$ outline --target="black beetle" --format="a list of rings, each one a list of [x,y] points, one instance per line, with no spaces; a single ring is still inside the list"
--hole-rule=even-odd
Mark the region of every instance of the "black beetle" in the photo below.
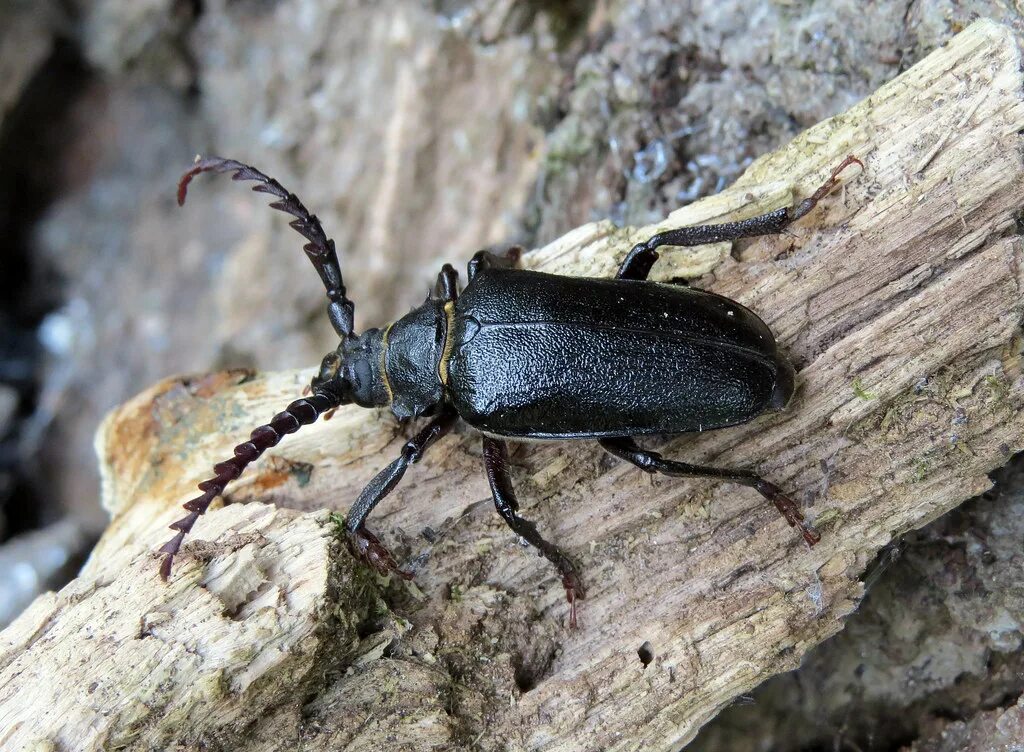
[[[184,537],[216,496],[267,448],[341,404],[389,408],[399,420],[430,416],[430,422],[402,447],[401,454],[368,484],[348,513],[346,526],[354,552],[379,570],[405,575],[385,547],[364,526],[368,515],[432,443],[449,432],[460,417],[483,434],[483,462],[498,511],[516,533],[538,549],[559,570],[575,623],[575,601],[586,594],[573,562],[520,515],[509,473],[505,439],[596,439],[606,451],[650,473],[715,478],[756,488],[812,546],[819,538],[787,494],[752,472],[697,466],[666,459],[637,445],[634,436],[702,431],[747,422],[766,411],[785,408],[794,390],[794,373],[767,326],[753,312],[725,297],[683,286],[645,281],[661,246],[689,246],[778,233],[808,212],[838,184],[838,173],[859,159],[847,157],[813,195],[798,204],[743,221],[668,230],[632,248],[613,279],[583,279],[513,269],[518,253],[500,256],[481,250],[469,261],[467,287],[459,294],[455,268],[445,263],[432,294],[409,314],[382,328],[353,333],[354,306],[347,297],[334,243],[295,195],[250,165],[219,158],[199,159],[178,184],[178,202],[183,205],[189,181],[202,172],[233,172],[233,179],[258,181],[252,189],[277,198],[270,206],[294,216],[291,226],[309,241],[304,248],[327,289],[329,318],[342,341],[326,356],[307,396],[293,402],[234,449],[234,457],[214,466],[215,477],[198,484],[202,494],[183,505],[190,514],[170,525],[178,533],[162,547],[161,577],[166,578]]]

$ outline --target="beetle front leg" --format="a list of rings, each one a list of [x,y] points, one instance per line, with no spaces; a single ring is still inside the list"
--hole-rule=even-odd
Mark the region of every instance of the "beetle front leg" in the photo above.
[[[575,566],[563,551],[543,538],[533,523],[521,517],[518,512],[519,506],[512,483],[508,467],[507,445],[504,441],[484,435],[483,442],[483,456],[485,468],[494,501],[498,512],[514,532],[540,551],[559,571],[570,607],[570,627],[576,628],[576,601],[585,598],[585,590]]]
[[[394,572],[409,580],[413,574],[400,569],[393,556],[383,544],[365,528],[366,518],[378,503],[394,489],[402,478],[408,466],[417,462],[429,446],[451,431],[458,417],[457,413],[449,407],[443,407],[441,413],[403,446],[399,456],[370,481],[351,508],[346,519],[346,530],[354,553],[383,574]]]
[[[811,546],[820,541],[819,533],[803,521],[804,517],[797,504],[778,487],[749,471],[724,469],[693,465],[664,459],[659,452],[641,449],[631,437],[600,439],[599,444],[613,456],[626,461],[649,473],[657,472],[673,477],[710,477],[755,488],[764,498],[772,502],[790,525],[799,529],[805,541]]]
[[[838,175],[851,164],[859,164],[863,169],[863,163],[855,157],[849,155],[832,173],[828,179],[811,196],[792,207],[782,208],[766,214],[736,222],[678,228],[659,233],[647,240],[634,246],[622,263],[617,273],[616,278],[643,280],[647,278],[653,265],[659,257],[656,249],[662,246],[686,247],[780,233],[790,224],[808,213],[838,185]]]

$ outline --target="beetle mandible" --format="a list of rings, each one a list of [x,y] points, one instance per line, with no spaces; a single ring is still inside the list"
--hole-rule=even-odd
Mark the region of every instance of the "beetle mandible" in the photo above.
[[[794,371],[765,323],[747,308],[722,296],[684,286],[646,281],[661,246],[691,246],[778,233],[809,212],[838,185],[840,172],[861,160],[849,155],[813,194],[796,205],[737,222],[679,228],[662,232],[632,247],[613,279],[584,279],[513,269],[518,253],[501,256],[482,250],[469,260],[467,286],[459,293],[457,271],[449,264],[443,265],[431,295],[410,313],[384,327],[354,333],[354,304],[348,299],[334,243],[298,198],[275,180],[245,163],[214,157],[198,159],[179,181],[178,202],[183,205],[190,180],[202,172],[233,173],[233,180],[257,182],[252,189],[275,197],[270,206],[294,217],[290,224],[308,241],[303,247],[327,290],[327,314],[341,342],[325,356],[306,397],[294,401],[235,448],[233,457],[214,466],[214,477],[199,483],[201,495],[183,504],[189,514],[169,526],[178,533],[162,547],[161,576],[166,579],[184,538],[217,495],[267,449],[335,407],[353,403],[365,407],[388,407],[398,419],[431,418],[402,448],[401,453],[366,486],[348,513],[345,526],[353,552],[378,570],[411,577],[364,524],[368,515],[433,443],[452,430],[459,417],[482,434],[484,466],[497,510],[513,531],[539,550],[558,570],[570,604],[570,624],[575,624],[575,602],[585,596],[583,582],[570,558],[521,516],[509,472],[505,439],[594,439],[609,453],[647,472],[679,477],[708,477],[752,487],[773,504],[811,546],[821,538],[805,521],[796,503],[778,487],[750,471],[699,466],[667,459],[638,445],[635,436],[702,431],[736,425],[787,405],[794,391]]]

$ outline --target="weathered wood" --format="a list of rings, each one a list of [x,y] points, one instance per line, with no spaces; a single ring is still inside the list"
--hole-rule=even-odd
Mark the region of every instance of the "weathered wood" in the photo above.
[[[1008,30],[981,21],[852,110],[817,126],[755,164],[724,193],[676,212],[656,228],[619,230],[606,223],[587,225],[524,258],[527,267],[569,274],[608,276],[633,242],[663,228],[749,216],[807,195],[848,152],[863,158],[867,169],[784,237],[665,254],[655,269],[657,279],[704,274],[699,284],[743,301],[768,320],[799,366],[797,397],[789,410],[736,429],[672,440],[663,451],[698,462],[759,467],[770,480],[796,491],[824,539],[812,550],[751,490],[707,482],[646,477],[586,444],[525,445],[512,456],[525,513],[578,558],[589,585],[579,631],[568,631],[562,589],[547,563],[521,548],[490,508],[475,435],[468,431],[441,441],[372,517],[370,526],[399,550],[426,557],[413,586],[378,581],[354,565],[334,539],[327,509],[344,510],[364,483],[396,452],[405,435],[387,415],[350,408],[289,438],[233,486],[231,506],[213,510],[198,524],[169,585],[159,583],[154,552],[195,482],[248,431],[300,393],[311,371],[164,381],[111,414],[97,438],[111,525],[80,578],[58,594],[45,596],[0,636],[0,741],[5,748],[144,749],[204,741],[215,748],[652,750],[677,748],[724,705],[772,674],[795,667],[807,650],[838,630],[861,596],[860,574],[880,547],[988,487],[987,473],[1024,446],[1024,381],[1020,373],[1021,248],[1014,221],[1024,184],[1019,133],[1024,125],[1020,55]],[[417,536],[427,525],[443,533],[434,545]],[[646,668],[636,653],[647,642],[655,658]]]

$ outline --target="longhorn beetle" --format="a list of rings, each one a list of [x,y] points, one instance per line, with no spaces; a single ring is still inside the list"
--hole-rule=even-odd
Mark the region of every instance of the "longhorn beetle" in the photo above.
[[[214,466],[214,477],[199,483],[201,494],[183,505],[189,514],[169,526],[178,533],[162,547],[161,577],[166,579],[184,537],[226,485],[270,447],[332,409],[352,402],[363,407],[388,407],[398,419],[429,417],[429,422],[402,447],[400,455],[368,483],[348,513],[345,525],[352,551],[379,571],[410,577],[365,525],[366,518],[426,450],[462,419],[482,434],[484,466],[497,510],[513,531],[539,550],[558,569],[570,606],[570,625],[575,625],[576,600],[585,597],[584,585],[571,559],[521,516],[509,472],[505,439],[594,439],[609,453],[647,472],[679,477],[708,477],[752,487],[773,504],[810,546],[820,539],[788,495],[753,472],[692,465],[668,459],[637,444],[635,436],[703,431],[747,422],[766,411],[784,409],[794,392],[794,371],[766,325],[753,312],[728,298],[688,287],[646,281],[661,246],[691,246],[778,233],[803,216],[838,185],[839,173],[859,159],[849,155],[811,196],[795,205],[742,221],[667,230],[631,248],[614,279],[584,279],[513,269],[518,253],[499,255],[480,250],[468,263],[468,285],[459,293],[457,271],[443,264],[433,291],[421,305],[391,324],[354,333],[354,304],[348,299],[334,243],[298,198],[275,180],[243,162],[213,157],[197,160],[178,182],[178,203],[183,205],[190,180],[202,172],[233,173],[233,180],[257,182],[252,189],[275,197],[270,206],[294,217],[290,225],[308,241],[304,249],[326,287],[328,316],[341,342],[325,356],[307,397],[295,400],[235,448],[233,457]]]

